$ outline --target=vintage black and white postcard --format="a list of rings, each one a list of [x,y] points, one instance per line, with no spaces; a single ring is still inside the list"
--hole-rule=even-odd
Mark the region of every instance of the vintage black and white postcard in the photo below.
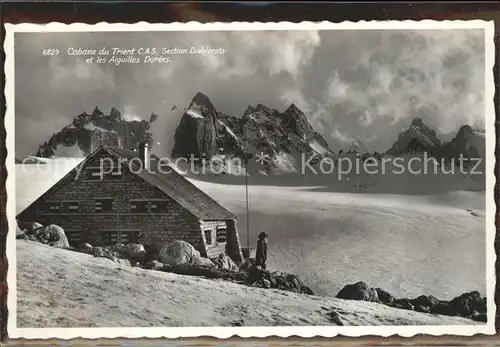
[[[493,66],[494,56],[493,23],[481,21],[258,23],[87,24],[5,25],[8,170],[9,335],[13,338],[182,337],[351,336],[374,335],[469,335],[494,333],[494,155],[495,139]]]

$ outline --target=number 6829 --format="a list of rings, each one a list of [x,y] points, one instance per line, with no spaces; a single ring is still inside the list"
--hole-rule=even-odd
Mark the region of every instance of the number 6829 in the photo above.
[[[42,55],[47,56],[53,56],[58,55],[60,51],[58,50],[60,49],[45,49],[42,51]]]

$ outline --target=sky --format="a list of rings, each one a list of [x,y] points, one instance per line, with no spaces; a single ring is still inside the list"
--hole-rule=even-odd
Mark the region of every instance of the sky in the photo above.
[[[16,156],[34,153],[38,146],[84,111],[91,112],[97,105],[105,114],[115,106],[126,119],[148,119],[152,112],[160,115],[153,128],[154,139],[160,143],[156,150],[158,154],[168,155],[173,145],[173,136],[181,115],[171,111],[172,107],[185,108],[197,92],[205,93],[220,112],[241,117],[249,105],[261,104],[283,111],[293,102],[303,110],[314,129],[323,135],[333,150],[349,147],[357,138],[373,151],[385,151],[394,143],[400,133],[416,117],[420,117],[445,140],[452,138],[462,124],[484,129],[484,32],[480,30],[369,30],[206,32],[17,33],[15,37],[15,96]],[[172,56],[171,63],[110,64],[86,63],[85,58],[66,54],[69,47],[99,50],[104,47],[136,48],[191,47],[223,48],[226,54],[184,55]],[[42,54],[44,48],[60,49],[58,56],[46,56]]]

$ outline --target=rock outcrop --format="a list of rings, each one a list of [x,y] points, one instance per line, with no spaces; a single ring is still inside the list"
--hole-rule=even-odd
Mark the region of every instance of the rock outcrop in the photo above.
[[[375,302],[379,302],[378,292],[374,288],[370,288],[366,283],[362,282],[357,282],[357,283],[344,286],[341,290],[337,295],[337,298],[343,299],[354,300],[359,300]]]
[[[440,300],[431,295],[421,295],[414,299],[404,298],[396,298],[386,291],[380,288],[371,288],[364,282],[359,282],[344,286],[336,297],[341,299],[369,301],[383,304],[400,309],[412,310],[420,312],[438,314],[452,316],[459,316],[464,317],[478,321],[486,322],[486,314],[487,306],[485,297],[481,297],[479,292],[475,291],[463,294],[449,301],[444,300]]]
[[[209,160],[215,156],[222,157],[228,160],[234,158],[244,159],[263,154],[269,159],[258,169],[268,173],[291,172],[299,172],[302,155],[317,157],[312,164],[324,157],[329,157],[335,155],[330,150],[327,143],[321,135],[315,131],[305,115],[294,103],[283,112],[269,108],[264,105],[249,106],[241,117],[230,116],[217,111],[215,107],[206,95],[198,93],[193,99],[189,107],[183,115],[175,134],[175,144],[171,155],[175,158],[181,157],[186,158],[194,157]]]
[[[66,236],[64,231],[61,227],[54,224],[43,226],[39,223],[34,222],[32,223],[24,223],[20,222],[17,226],[16,233],[16,239],[26,239],[37,242],[45,244],[53,247],[64,248],[70,248],[69,242]]]
[[[117,109],[112,108],[109,114],[104,114],[97,106],[91,114],[85,112],[77,116],[73,121],[58,132],[52,135],[50,139],[38,147],[36,154],[37,157],[50,157],[54,156],[75,157],[81,157],[86,156],[102,144],[119,147],[128,148],[136,148],[140,142],[145,141],[152,147],[153,146],[152,135],[150,131],[151,123],[158,119],[156,114],[151,115],[150,120],[135,120],[131,121],[125,120]]]
[[[215,108],[207,96],[201,93],[197,93],[182,117],[174,135],[175,141],[172,156],[175,158],[179,157],[190,158],[193,156],[198,159],[205,158],[210,158],[217,153],[217,142],[216,144],[217,133],[216,129],[217,115]]]
[[[159,254],[159,258],[162,263],[166,265],[176,266],[188,264],[194,265],[207,266],[215,266],[210,259],[202,257],[199,252],[193,246],[187,242],[178,240],[166,245],[160,250]]]
[[[225,254],[220,254],[217,258],[211,259],[212,261],[219,270],[237,271],[240,269],[239,268],[230,257]]]
[[[407,153],[412,153],[424,151],[433,152],[441,146],[441,140],[438,138],[435,130],[425,125],[421,118],[415,118],[406,130],[400,133],[397,140],[393,145],[386,153],[389,155],[398,156]]]
[[[413,120],[408,129],[400,133],[398,139],[385,154],[392,156],[400,156],[406,154],[411,154],[427,152],[428,156],[439,160],[447,164],[452,162],[456,165],[460,165],[460,158],[464,158],[463,163],[464,167],[471,165],[475,165],[476,161],[473,159],[481,159],[484,167],[485,151],[485,137],[484,133],[474,130],[468,125],[464,125],[460,127],[456,135],[451,141],[443,143],[438,137],[435,130],[425,124],[420,117]]]
[[[122,253],[112,250],[111,247],[93,246],[87,243],[82,243],[79,249],[73,249],[79,252],[88,254],[98,258],[103,258],[108,259],[114,262],[124,266],[131,266],[131,263],[129,259],[126,259]]]

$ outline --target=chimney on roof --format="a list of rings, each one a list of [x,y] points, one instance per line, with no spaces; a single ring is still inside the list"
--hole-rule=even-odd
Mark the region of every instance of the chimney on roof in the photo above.
[[[142,164],[144,170],[149,170],[150,166],[150,158],[149,153],[148,146],[147,142],[142,142],[138,144],[139,159],[141,160]]]

